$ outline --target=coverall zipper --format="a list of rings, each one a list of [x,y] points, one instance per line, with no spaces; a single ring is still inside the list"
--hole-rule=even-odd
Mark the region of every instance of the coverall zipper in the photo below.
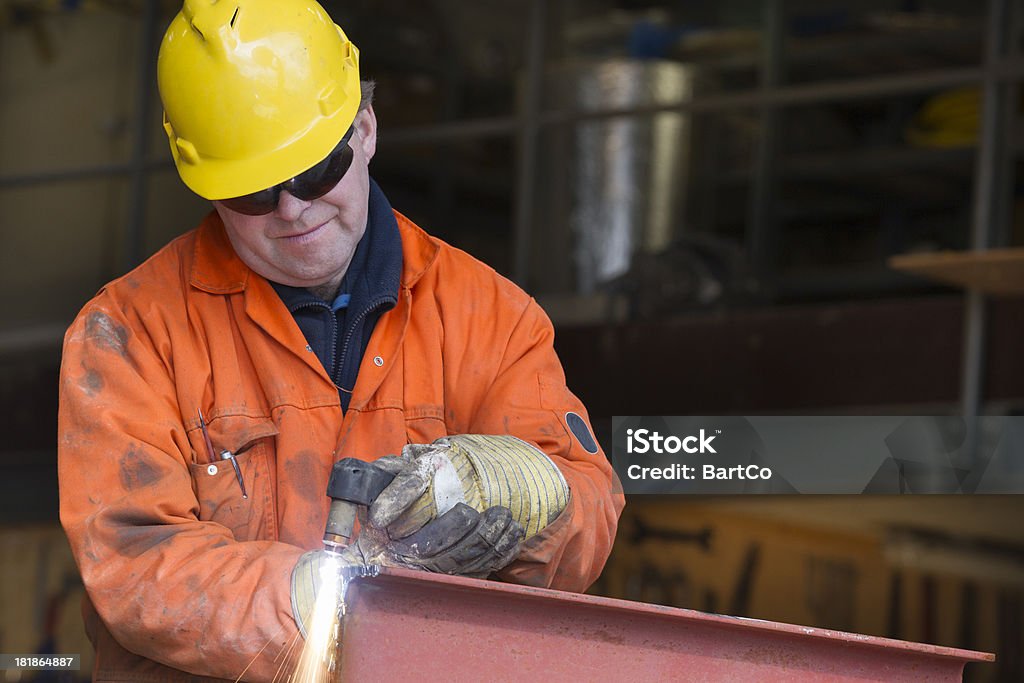
[[[332,377],[332,381],[339,390],[344,391],[350,394],[354,391],[354,386],[350,389],[345,389],[340,383],[342,373],[347,355],[348,348],[359,324],[367,315],[382,306],[388,303],[396,303],[397,301],[394,297],[384,296],[375,300],[365,307],[348,326],[348,331],[342,345],[341,353],[336,356],[337,361],[338,360],[336,377]],[[337,325],[332,326],[332,331],[336,331]]]

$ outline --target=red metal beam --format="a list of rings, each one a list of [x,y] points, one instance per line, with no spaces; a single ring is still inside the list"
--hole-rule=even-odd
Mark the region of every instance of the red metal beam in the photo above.
[[[341,680],[437,680],[474,681],[649,680],[849,682],[858,681],[960,681],[965,662],[994,662],[994,655],[815,628],[725,616],[633,602],[390,568],[377,577],[355,581],[349,590],[341,663]]]

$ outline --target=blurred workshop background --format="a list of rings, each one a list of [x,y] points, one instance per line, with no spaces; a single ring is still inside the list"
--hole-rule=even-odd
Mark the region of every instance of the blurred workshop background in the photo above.
[[[1024,233],[1022,1],[927,0],[523,0],[338,0],[323,3],[361,49],[364,76],[376,79],[380,145],[371,170],[397,208],[440,237],[480,257],[537,297],[550,313],[570,385],[586,403],[602,438],[615,415],[822,414],[1021,414],[1024,403]],[[92,658],[79,619],[80,581],[57,521],[55,431],[61,338],[76,312],[94,292],[194,225],[210,207],[179,183],[167,149],[153,74],[159,37],[181,4],[173,0],[0,0],[0,421],[0,652],[76,653]],[[616,597],[996,652],[1000,661],[968,670],[969,681],[1024,681],[1024,498],[1012,496],[653,498],[631,498],[611,562],[593,591]]]

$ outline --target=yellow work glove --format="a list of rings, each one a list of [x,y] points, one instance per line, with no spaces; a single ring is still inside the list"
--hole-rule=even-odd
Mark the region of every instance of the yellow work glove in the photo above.
[[[293,616],[303,637],[308,637],[308,627],[313,618],[314,606],[326,582],[333,582],[334,598],[331,604],[322,607],[328,610],[339,610],[344,579],[362,574],[365,570],[362,555],[356,542],[339,553],[330,553],[324,550],[311,551],[302,555],[293,569],[291,579],[291,603]]]
[[[349,580],[370,574],[379,565],[393,566],[399,564],[388,551],[386,545],[388,541],[385,533],[364,526],[358,538],[351,544],[336,551],[321,550],[309,551],[302,555],[293,570],[291,577],[291,597],[292,613],[303,637],[307,637],[307,627],[313,616],[313,609],[326,581],[333,582],[332,589],[336,597],[344,598],[343,593]],[[336,609],[339,603],[336,599],[334,605],[327,605]]]
[[[395,479],[381,493],[369,509],[368,522],[377,529],[386,530],[390,539],[406,539],[461,503],[482,514],[494,507],[507,508],[513,521],[521,528],[524,540],[535,536],[560,515],[569,502],[569,489],[562,474],[548,456],[533,446],[515,437],[504,435],[458,435],[441,438],[429,445],[409,445],[404,448],[401,456],[391,456],[377,460],[374,464],[396,473]]]

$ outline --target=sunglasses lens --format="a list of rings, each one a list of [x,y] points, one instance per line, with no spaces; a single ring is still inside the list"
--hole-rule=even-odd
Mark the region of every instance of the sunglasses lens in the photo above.
[[[278,195],[277,186],[246,195],[222,200],[222,204],[232,211],[253,216],[270,214],[276,208]]]
[[[344,144],[335,150],[325,159],[299,176],[289,183],[288,190],[297,197],[307,201],[318,198],[329,192],[338,184],[349,168],[353,159],[353,150],[348,144]]]
[[[338,184],[349,168],[353,159],[353,148],[348,144],[355,130],[351,127],[338,145],[328,156],[315,165],[294,178],[276,186],[243,196],[221,200],[222,205],[235,212],[255,216],[270,214],[276,209],[279,196],[282,188],[302,200],[309,201],[319,198],[330,191]]]

